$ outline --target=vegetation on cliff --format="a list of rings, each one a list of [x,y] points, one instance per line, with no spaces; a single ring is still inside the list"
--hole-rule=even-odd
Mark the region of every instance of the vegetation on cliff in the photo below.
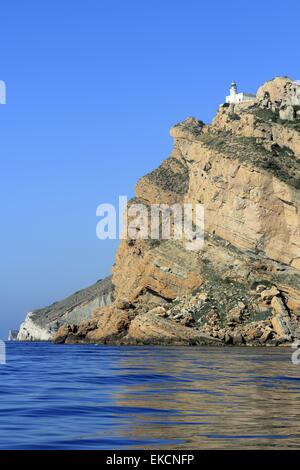
[[[291,81],[286,78],[277,78],[261,86],[254,101],[233,106],[221,105],[212,124],[208,125],[192,117],[170,129],[175,143],[171,155],[158,168],[139,180],[136,187],[136,200],[148,204],[203,203],[205,211],[205,241],[203,249],[194,252],[188,251],[181,240],[122,240],[116,256],[112,280],[115,287],[115,302],[109,307],[97,309],[91,319],[79,325],[64,325],[55,336],[55,342],[111,342],[123,344],[216,344],[277,345],[300,337],[299,321],[300,317],[300,144],[299,109],[290,110],[289,93]]]

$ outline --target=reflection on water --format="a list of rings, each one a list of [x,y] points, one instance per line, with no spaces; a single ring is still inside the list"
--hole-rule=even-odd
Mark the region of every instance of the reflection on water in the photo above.
[[[149,347],[71,346],[32,343],[28,344],[13,343],[8,345],[7,366],[0,366],[0,448],[19,449],[37,448],[50,449],[119,449],[146,448],[152,449],[261,448],[300,448],[300,367],[291,363],[291,348],[219,348]]]

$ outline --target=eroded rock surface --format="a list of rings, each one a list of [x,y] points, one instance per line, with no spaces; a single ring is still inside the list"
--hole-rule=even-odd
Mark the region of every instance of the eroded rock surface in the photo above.
[[[97,308],[112,304],[113,298],[113,285],[110,276],[106,279],[99,281],[87,288],[77,292],[63,300],[41,309],[36,310],[27,314],[25,321],[21,324],[18,336],[18,341],[49,341],[62,325],[66,325],[71,324],[78,325],[83,321],[92,318],[94,312]]]
[[[113,274],[115,302],[110,308],[97,311],[88,325],[84,323],[75,331],[70,331],[65,338],[66,342],[83,341],[131,343],[172,343],[196,344],[209,338],[217,343],[237,345],[276,345],[298,338],[300,307],[300,119],[295,101],[291,97],[293,81],[284,77],[279,77],[261,86],[255,100],[231,106],[222,105],[210,126],[195,118],[189,118],[171,129],[174,144],[171,156],[156,169],[137,182],[135,199],[129,203],[142,203],[149,207],[153,204],[203,204],[205,211],[205,242],[201,249],[194,251],[187,250],[186,241],[157,239],[139,240],[122,240],[117,251]]]

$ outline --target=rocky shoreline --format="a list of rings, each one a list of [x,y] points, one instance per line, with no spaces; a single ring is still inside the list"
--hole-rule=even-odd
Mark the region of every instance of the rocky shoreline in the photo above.
[[[214,306],[208,292],[204,289],[194,295],[183,297],[165,305],[151,308],[147,311],[141,305],[124,303],[96,312],[92,320],[76,325],[63,325],[54,336],[53,341],[58,344],[92,343],[118,345],[197,345],[220,346],[224,345],[247,346],[280,346],[288,344],[300,337],[300,325],[296,316],[289,311],[285,295],[274,286],[268,288],[263,284],[258,284],[252,294],[253,299],[266,318],[261,320],[253,321],[249,312],[249,307],[242,300],[238,301],[237,305],[229,310],[224,319],[220,316],[218,308]]]

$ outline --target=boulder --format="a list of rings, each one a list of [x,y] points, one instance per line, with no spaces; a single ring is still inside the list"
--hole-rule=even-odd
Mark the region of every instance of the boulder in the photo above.
[[[243,315],[245,306],[243,303],[243,307],[239,306],[237,306],[230,310],[227,314],[227,321],[230,323],[241,323],[243,320]]]
[[[85,337],[91,331],[95,330],[97,327],[97,321],[94,319],[90,320],[88,320],[81,322],[77,329],[77,332],[78,336],[82,336]]]
[[[271,301],[271,305],[274,313],[276,315],[286,316],[289,317],[289,313],[281,297],[273,297]]]
[[[280,297],[273,297],[271,304],[274,314],[274,315],[271,319],[272,325],[274,330],[279,337],[283,337],[289,340],[293,337],[293,328],[290,317],[289,313],[283,301]]]
[[[194,321],[193,317],[191,313],[188,313],[188,314],[184,316],[180,322],[181,325],[186,326],[190,326]]]
[[[148,314],[153,314],[164,318],[168,316],[168,314],[165,308],[161,306],[159,306],[154,308],[150,310],[149,310]]]
[[[273,331],[270,327],[266,327],[259,339],[259,342],[262,344],[266,343],[272,336],[273,335]]]
[[[290,120],[290,121],[294,120],[295,116],[295,111],[293,106],[291,105],[285,105],[287,106],[282,106],[279,111],[279,113],[280,119],[285,120]]]
[[[232,335],[230,333],[226,332],[224,338],[225,345],[226,344],[232,344]]]
[[[52,339],[53,342],[57,344],[59,344],[64,343],[71,330],[70,326],[68,325],[62,325],[55,334]]]
[[[280,295],[280,293],[276,287],[274,286],[273,286],[269,289],[262,290],[260,294],[263,301],[267,303],[270,303],[273,298],[274,297]]]
[[[256,292],[260,294],[261,294],[262,291],[266,290],[266,286],[262,284],[260,284],[256,286]]]
[[[87,333],[87,338],[89,341],[102,342],[108,339],[108,338],[122,336],[126,334],[130,321],[129,313],[123,310],[117,308],[113,306],[102,308],[97,310],[94,315],[94,318],[97,323],[97,328]]]
[[[236,332],[238,333],[234,333],[232,337],[232,341],[233,345],[240,345],[244,344],[244,338],[241,332]]]
[[[173,321],[149,313],[137,315],[130,324],[128,331],[128,339],[135,340],[138,342],[145,344],[149,343],[162,344],[216,344],[220,343],[220,340],[211,337],[203,333],[196,329],[189,328]]]
[[[209,298],[208,293],[204,292],[202,292],[198,294],[197,297],[199,301],[205,302],[209,300]]]

